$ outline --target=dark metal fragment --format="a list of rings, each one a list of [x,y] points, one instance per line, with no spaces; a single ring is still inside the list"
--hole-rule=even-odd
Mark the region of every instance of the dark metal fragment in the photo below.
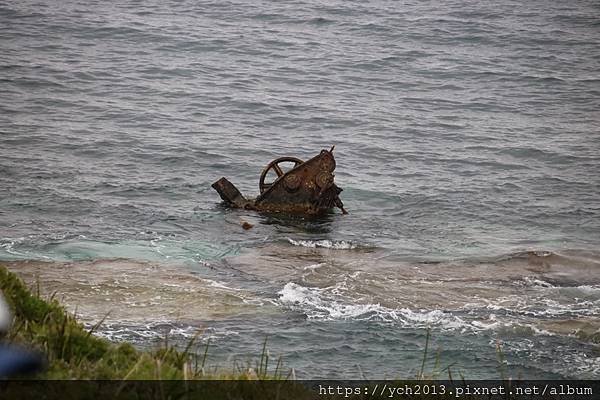
[[[217,191],[224,202],[231,206],[234,206],[238,208],[243,208],[250,203],[239,191],[233,184],[226,179],[223,177],[216,182],[211,185]]]
[[[226,203],[233,207],[251,209],[270,212],[298,213],[312,215],[324,213],[334,207],[338,207],[347,215],[339,196],[343,190],[334,184],[334,172],[336,165],[332,150],[322,150],[320,154],[305,162],[294,157],[282,157],[271,161],[262,172],[259,181],[260,194],[254,201],[248,200],[226,179],[222,178],[212,185]],[[271,183],[265,182],[266,177],[271,170],[276,173],[277,179]],[[280,167],[281,163],[293,163],[294,167],[286,172]]]

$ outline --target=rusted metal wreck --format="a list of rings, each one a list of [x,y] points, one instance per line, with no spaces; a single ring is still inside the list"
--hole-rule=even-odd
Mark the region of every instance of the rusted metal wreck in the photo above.
[[[331,150],[322,150],[320,154],[305,162],[295,157],[281,157],[270,162],[261,173],[259,181],[260,194],[254,199],[246,199],[235,186],[224,177],[211,185],[229,207],[269,212],[279,212],[297,214],[316,215],[324,213],[335,207],[339,207],[343,213],[347,214],[339,195],[342,191],[334,182],[334,172],[336,165],[332,146]],[[278,177],[271,183],[266,182],[267,177],[272,170]],[[285,173],[282,164],[293,164],[293,168]]]

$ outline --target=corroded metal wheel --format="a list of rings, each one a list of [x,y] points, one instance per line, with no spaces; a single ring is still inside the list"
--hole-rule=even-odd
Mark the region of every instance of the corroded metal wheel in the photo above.
[[[289,163],[294,163],[294,168],[303,163],[303,161],[295,157],[280,157],[270,162],[261,173],[259,181],[259,188],[261,195],[273,185],[274,181],[269,183],[265,182],[265,180],[269,172],[272,170],[277,174],[277,179],[281,178],[287,171],[284,172],[283,168],[278,164]]]

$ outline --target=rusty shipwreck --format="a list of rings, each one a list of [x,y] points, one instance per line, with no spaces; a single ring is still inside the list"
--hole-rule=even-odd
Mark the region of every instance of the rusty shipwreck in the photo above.
[[[224,177],[211,185],[218,193],[227,206],[265,212],[277,212],[294,214],[315,215],[323,214],[335,207],[340,208],[344,214],[348,214],[338,195],[343,191],[334,182],[334,172],[336,165],[332,146],[331,150],[323,150],[316,156],[304,162],[296,157],[280,157],[270,162],[261,173],[259,181],[259,188],[260,194],[254,199],[245,198],[236,187]],[[276,180],[267,183],[267,178],[272,171],[277,175]],[[285,173],[283,165],[294,165]]]

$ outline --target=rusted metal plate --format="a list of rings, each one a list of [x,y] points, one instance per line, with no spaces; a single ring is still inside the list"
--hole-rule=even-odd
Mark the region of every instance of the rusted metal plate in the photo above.
[[[228,205],[238,208],[243,208],[252,203],[246,199],[232,183],[223,177],[211,185],[219,194],[223,201]]]
[[[212,185],[228,206],[239,208],[253,209],[258,211],[291,213],[313,215],[324,213],[334,207],[339,207],[343,213],[347,213],[339,197],[342,189],[335,185],[333,172],[337,166],[332,150],[322,150],[320,154],[305,162],[295,157],[281,157],[270,162],[262,172],[259,181],[259,187],[260,193],[255,200],[247,200],[227,179],[222,178]],[[266,178],[272,170],[277,176],[276,180],[270,183],[266,183]],[[282,163],[293,163],[293,168],[285,173],[282,167]]]

